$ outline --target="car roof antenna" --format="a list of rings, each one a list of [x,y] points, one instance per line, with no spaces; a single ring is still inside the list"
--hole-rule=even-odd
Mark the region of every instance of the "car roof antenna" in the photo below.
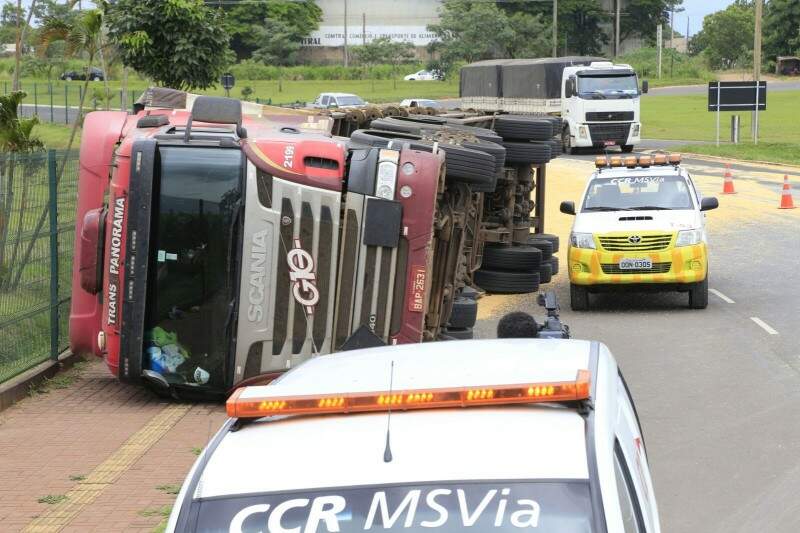
[[[386,437],[386,441],[383,459],[386,463],[392,462],[393,457],[392,455],[390,443],[390,433],[391,411],[391,400],[388,404],[387,424]],[[393,380],[394,360],[391,361],[390,372],[389,397],[391,399],[393,392]]]

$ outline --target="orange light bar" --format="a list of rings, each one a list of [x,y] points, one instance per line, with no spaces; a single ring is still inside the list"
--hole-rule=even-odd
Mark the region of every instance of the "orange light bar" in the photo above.
[[[648,155],[640,155],[639,158],[638,162],[640,167],[645,168],[649,167],[652,163],[652,158]]]
[[[669,163],[673,165],[679,165],[681,161],[681,154],[677,154],[673,153],[669,155]]]
[[[609,162],[606,156],[600,155],[596,157],[595,164],[596,168],[603,168],[609,166]]]
[[[653,164],[658,165],[665,165],[667,162],[667,155],[664,153],[657,153],[653,155]]]
[[[629,168],[635,168],[637,165],[637,157],[635,156],[628,156],[624,158],[624,165]]]
[[[579,370],[574,381],[551,382],[475,387],[374,392],[331,395],[313,395],[240,398],[247,387],[237,389],[225,404],[228,417],[241,418],[258,418],[273,415],[296,415],[331,414],[436,408],[445,408],[526,403],[577,401],[589,398],[590,374],[588,370]]]
[[[622,160],[621,156],[618,156],[614,155],[616,156],[611,156],[610,161],[610,166],[613,167],[621,167],[622,165]]]

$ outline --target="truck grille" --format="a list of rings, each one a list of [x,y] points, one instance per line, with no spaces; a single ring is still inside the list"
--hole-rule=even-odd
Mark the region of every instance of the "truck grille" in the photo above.
[[[600,265],[604,274],[617,274],[621,275],[634,274],[661,274],[669,272],[671,267],[671,262],[654,262],[651,269],[621,269],[617,263],[604,263]]]
[[[634,117],[633,111],[613,111],[609,112],[586,112],[586,120],[599,122],[606,121],[632,121]]]
[[[672,240],[672,234],[659,234],[655,235],[646,235],[638,236],[639,240],[636,242],[630,242],[632,238],[636,241],[636,235],[611,236],[603,236],[599,237],[600,245],[607,251],[660,251],[668,248]]]
[[[593,143],[601,144],[607,141],[611,141],[619,145],[623,145],[627,143],[631,123],[619,123],[597,124],[593,123],[588,125],[591,138]]]

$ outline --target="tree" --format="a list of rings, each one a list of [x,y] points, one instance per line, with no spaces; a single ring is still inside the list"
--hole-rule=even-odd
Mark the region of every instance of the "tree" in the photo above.
[[[105,8],[109,40],[118,48],[123,64],[151,78],[159,84],[181,90],[204,89],[216,84],[221,74],[229,62],[228,51],[229,36],[223,24],[223,12],[206,7],[202,0],[119,0]]]
[[[293,31],[289,24],[279,19],[266,18],[261,26],[253,26],[248,40],[258,46],[252,54],[252,58],[267,65],[291,65],[297,63],[297,55],[300,49],[300,42],[294,38]]]
[[[513,37],[506,43],[506,56],[510,58],[524,58],[549,56],[552,46],[552,30],[550,24],[546,23],[543,16],[538,14],[531,14],[519,12],[508,16],[509,25],[513,33]]]
[[[763,23],[763,40],[765,57],[772,59],[780,55],[800,55],[800,3],[796,0],[771,0],[765,6],[765,13]]]
[[[683,0],[630,0],[623,8],[627,15],[620,17],[620,41],[635,37],[640,37],[655,45],[658,24],[669,23],[670,9],[682,4]]]
[[[754,36],[755,13],[752,3],[744,0],[737,0],[725,9],[706,16],[703,23],[703,29],[691,39],[692,53],[702,51],[706,56],[712,69],[731,68],[741,64],[751,58]]]

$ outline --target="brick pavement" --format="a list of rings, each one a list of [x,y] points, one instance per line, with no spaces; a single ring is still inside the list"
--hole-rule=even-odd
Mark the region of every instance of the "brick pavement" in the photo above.
[[[158,397],[143,388],[121,384],[109,374],[102,360],[92,360],[87,363],[83,372],[70,386],[27,398],[0,415],[0,533],[22,531],[36,519],[52,515],[59,504],[38,503],[41,497],[65,495],[81,485],[80,477],[89,476],[100,465],[115,463],[117,471],[107,484],[98,485],[92,502],[82,508],[70,501],[74,516],[62,531],[79,532],[152,531],[163,519],[160,510],[170,508],[175,497],[168,489],[180,486],[196,456],[192,449],[202,447],[225,420],[224,406],[215,404],[201,404],[182,408]],[[136,443],[127,442],[131,437],[147,431],[157,417],[165,415],[171,413],[168,431],[149,435],[154,444],[140,458],[137,454],[132,461],[114,461],[128,450],[136,448]],[[58,527],[48,526],[37,531],[58,531]]]

